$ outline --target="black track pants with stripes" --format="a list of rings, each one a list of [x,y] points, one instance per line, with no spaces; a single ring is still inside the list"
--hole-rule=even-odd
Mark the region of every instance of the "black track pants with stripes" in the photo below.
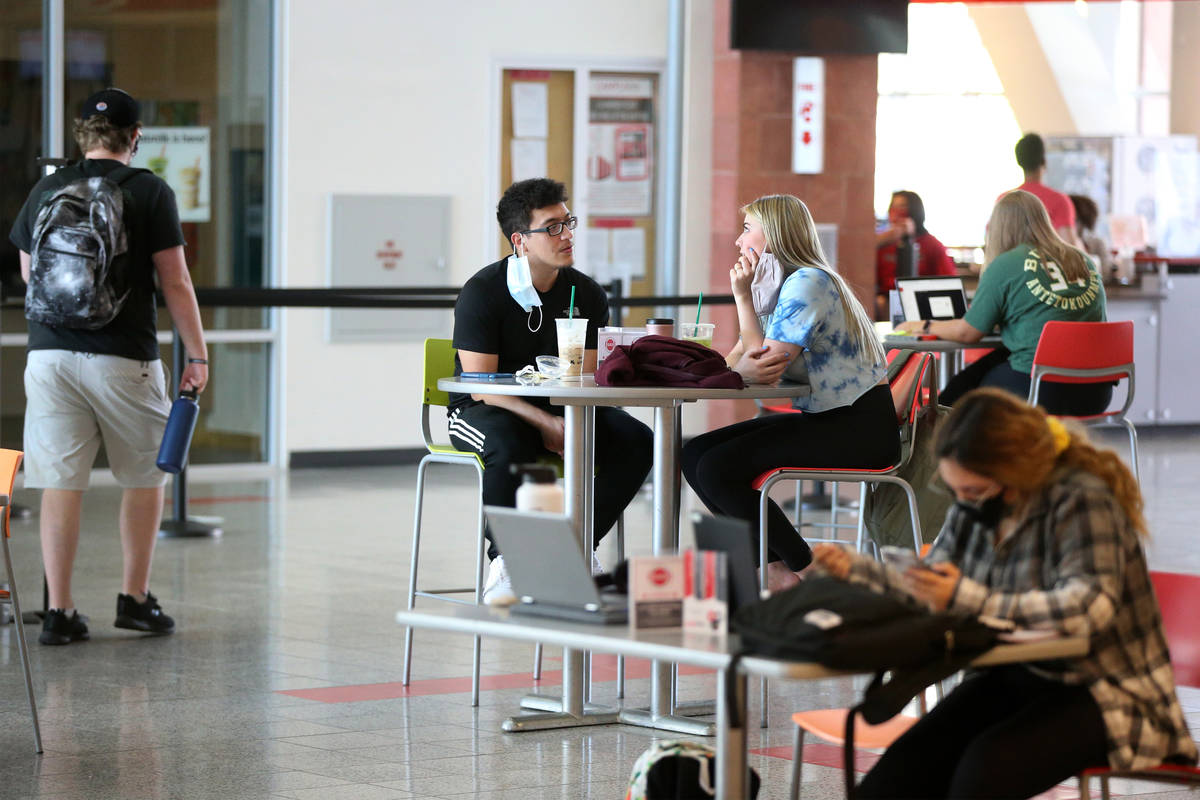
[[[533,463],[550,453],[544,448],[540,431],[508,411],[483,404],[476,404],[451,412],[448,431],[452,442],[457,448],[479,453],[484,461],[483,500],[485,504],[512,507],[520,480],[509,473],[509,465],[515,463]],[[653,433],[647,426],[620,409],[600,406],[596,410],[594,524],[595,544],[609,531],[645,481],[652,464]],[[499,553],[488,530],[488,557],[495,558]],[[552,407],[549,413],[561,413],[561,409]]]

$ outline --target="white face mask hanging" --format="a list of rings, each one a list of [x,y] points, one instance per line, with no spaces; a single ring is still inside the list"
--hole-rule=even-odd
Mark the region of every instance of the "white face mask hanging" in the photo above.
[[[519,250],[509,257],[507,263],[507,284],[511,297],[530,315],[527,319],[527,328],[532,332],[536,332],[540,329],[542,322],[542,302],[533,284],[527,256]],[[539,320],[536,327],[532,326],[532,310],[535,306],[538,310]]]

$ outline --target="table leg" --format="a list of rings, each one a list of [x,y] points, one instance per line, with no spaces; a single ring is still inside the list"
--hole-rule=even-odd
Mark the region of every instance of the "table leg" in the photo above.
[[[542,713],[508,717],[501,725],[503,730],[510,732],[610,724],[618,721],[617,710],[585,703],[586,686],[584,652],[564,648],[562,699],[540,696],[531,696],[522,701],[522,707],[542,709]],[[590,569],[590,484],[594,470],[590,456],[592,444],[589,435],[589,407],[566,405],[565,411],[564,511],[581,535],[581,546]]]
[[[673,405],[654,407],[654,463],[653,472],[654,494],[653,549],[655,555],[673,552],[676,548],[678,540],[677,518],[679,506],[677,496],[679,473],[676,456],[678,424],[679,416],[677,406]],[[711,736],[716,731],[713,724],[672,715],[672,663],[663,661],[653,661],[651,669],[651,696],[649,709],[626,709],[619,714],[622,723],[694,735]]]
[[[747,677],[740,672],[734,677],[737,727],[732,724],[731,717],[725,690],[726,671],[721,669],[718,673],[717,707],[718,729],[717,733],[716,800],[739,800],[748,796],[749,780],[747,757],[746,719],[747,715]]]

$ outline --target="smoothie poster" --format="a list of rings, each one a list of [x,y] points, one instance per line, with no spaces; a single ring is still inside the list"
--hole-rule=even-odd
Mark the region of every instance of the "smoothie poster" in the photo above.
[[[149,169],[169,184],[175,194],[181,222],[210,222],[210,186],[211,182],[210,131],[209,127],[145,127],[136,153],[131,162],[132,166]]]

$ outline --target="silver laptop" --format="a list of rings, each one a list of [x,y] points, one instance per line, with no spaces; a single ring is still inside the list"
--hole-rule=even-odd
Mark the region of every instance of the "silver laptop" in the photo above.
[[[961,277],[931,276],[927,277],[897,278],[896,282],[905,321],[924,320],[949,320],[963,317],[967,309],[967,300]]]
[[[504,557],[504,562],[519,602],[510,609],[515,614],[526,614],[575,621],[602,623],[624,623],[629,618],[626,595],[600,593],[591,576],[590,561],[580,552],[579,539],[568,518],[563,515],[521,511],[506,507],[484,506],[491,533]]]

